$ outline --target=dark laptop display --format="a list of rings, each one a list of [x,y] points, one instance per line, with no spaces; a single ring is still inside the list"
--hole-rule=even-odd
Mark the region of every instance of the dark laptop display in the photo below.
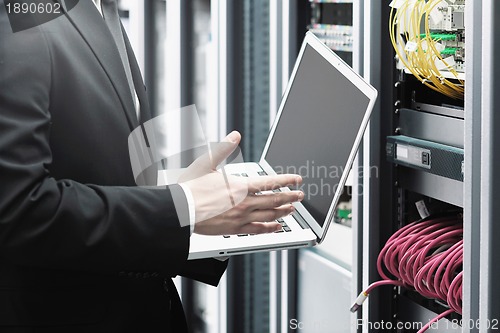
[[[302,188],[306,194],[302,204],[322,227],[354,143],[370,100],[366,95],[322,56],[311,45],[306,45],[305,52],[294,79],[280,119],[264,158],[277,173],[299,173],[303,178]],[[315,137],[311,141],[308,136]]]

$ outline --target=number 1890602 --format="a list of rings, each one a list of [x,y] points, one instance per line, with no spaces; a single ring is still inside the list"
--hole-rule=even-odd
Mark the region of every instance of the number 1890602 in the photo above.
[[[41,2],[42,3],[28,2],[7,2],[5,5],[8,14],[61,14],[61,5],[58,3],[53,3],[49,2],[45,3]]]

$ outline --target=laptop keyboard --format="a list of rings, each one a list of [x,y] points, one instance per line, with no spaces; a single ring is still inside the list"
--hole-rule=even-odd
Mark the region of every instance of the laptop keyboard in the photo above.
[[[280,223],[283,229],[273,232],[276,233],[291,232],[292,230],[291,229],[282,218],[279,218],[275,220],[275,222]],[[243,237],[257,235],[255,234],[238,234],[236,235],[232,235],[238,237]],[[248,174],[244,173],[240,173],[242,174],[231,174],[234,176],[248,177]],[[260,171],[258,172],[259,176],[264,176],[268,174],[264,171]],[[223,238],[229,238],[232,236],[230,235],[223,235]],[[276,193],[281,191],[280,189],[276,189],[272,191]]]

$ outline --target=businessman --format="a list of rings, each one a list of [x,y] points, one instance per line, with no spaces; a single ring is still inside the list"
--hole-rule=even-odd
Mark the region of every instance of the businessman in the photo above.
[[[224,193],[217,191],[207,195],[206,180],[219,176],[213,169],[182,184],[160,189],[138,187],[132,174],[127,143],[128,136],[133,129],[150,118],[148,103],[139,70],[129,42],[120,25],[115,0],[80,0],[70,9],[61,2],[62,15],[46,22],[19,30],[13,28],[8,6],[0,3],[0,332],[56,332],[187,332],[183,310],[171,278],[180,274],[216,286],[228,263],[215,260],[186,261],[191,233],[217,234],[247,232],[271,232],[280,228],[276,223],[264,223],[293,211],[289,203],[302,199],[299,191],[269,195],[265,197],[252,195],[258,191],[301,181],[297,175],[285,175],[249,181],[249,194],[237,205],[218,215],[208,213]],[[182,223],[175,208],[174,197],[180,198],[188,209],[189,223]],[[239,133],[233,132],[225,140],[230,148],[223,155],[230,152],[240,141]]]

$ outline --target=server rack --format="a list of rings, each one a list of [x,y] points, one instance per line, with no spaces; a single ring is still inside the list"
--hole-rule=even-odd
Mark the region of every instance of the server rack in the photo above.
[[[464,12],[466,35],[465,93],[463,103],[422,89],[411,76],[396,69],[393,50],[387,36],[387,24],[389,17],[389,1],[364,1],[364,7],[370,17],[365,26],[365,43],[370,44],[370,55],[365,54],[364,75],[379,89],[380,95],[379,105],[373,117],[365,143],[364,165],[379,165],[380,177],[376,180],[363,180],[371,186],[370,195],[363,198],[363,242],[359,246],[364,255],[362,273],[364,285],[379,278],[375,264],[378,253],[390,235],[405,223],[416,218],[416,209],[411,206],[413,202],[422,199],[438,210],[457,210],[463,213],[464,239],[463,315],[447,317],[449,321],[439,326],[439,332],[485,332],[494,331],[499,315],[498,289],[494,287],[494,277],[498,277],[498,268],[495,263],[498,246],[491,241],[498,236],[498,225],[494,220],[494,202],[498,202],[498,177],[492,169],[499,163],[497,136],[493,130],[499,121],[494,112],[499,100],[495,93],[498,83],[498,35],[494,33],[499,17],[499,5],[493,1],[466,1]],[[402,165],[392,165],[386,161],[388,137],[403,135],[422,138],[429,141],[445,143],[463,149],[463,181]],[[373,293],[368,303],[363,306],[362,318],[368,323],[392,322],[393,332],[413,332],[417,329],[396,329],[396,322],[418,322],[425,323],[446,308],[433,301],[418,296],[402,288],[385,287]],[[365,324],[360,331],[370,331],[370,325]],[[462,319],[463,326],[452,325]],[[432,129],[436,124],[440,130]],[[366,153],[367,145],[371,151]]]
[[[463,147],[463,114],[461,102],[447,99],[439,94],[433,94],[421,84],[417,84],[413,76],[397,68],[394,51],[388,36],[389,2],[378,3],[365,1],[364,8],[369,10],[370,15],[369,24],[365,27],[366,37],[370,44],[370,53],[377,56],[372,57],[365,53],[366,75],[380,91],[380,103],[365,141],[371,151],[365,153],[364,165],[378,165],[380,172],[380,179],[363,181],[370,186],[370,195],[364,198],[365,217],[363,225],[365,235],[362,246],[364,255],[363,282],[364,286],[379,279],[375,264],[379,252],[390,235],[408,222],[418,219],[413,203],[419,200],[423,200],[437,211],[452,210],[461,210],[463,203],[463,182],[434,174],[423,168],[419,169],[406,163],[389,164],[387,155],[395,152],[390,150],[396,146],[390,138],[409,137],[450,144],[459,147]],[[384,326],[387,331],[410,332],[417,331],[413,328],[398,328],[397,323],[425,323],[445,309],[407,289],[399,287],[384,287],[374,292],[368,305],[363,310],[363,331],[371,331],[382,323],[391,323]],[[435,132],[428,125],[437,123],[457,133],[450,143],[448,137],[443,137],[443,131]],[[433,105],[451,104],[454,108],[443,108],[436,112]],[[449,331],[441,325],[441,332]],[[423,97],[419,102],[417,96]]]
[[[403,225],[420,217],[413,203],[422,199],[433,212],[454,211],[463,215],[464,240],[463,315],[449,315],[439,327],[439,332],[486,332],[495,330],[500,314],[497,288],[492,287],[500,272],[497,266],[498,245],[493,240],[498,237],[499,228],[494,219],[494,203],[499,201],[498,177],[494,167],[499,164],[497,135],[494,129],[499,123],[494,109],[498,104],[498,53],[499,37],[495,30],[499,17],[499,5],[493,1],[459,1],[453,4],[465,6],[457,10],[457,25],[466,27],[466,49],[462,56],[466,56],[467,64],[460,77],[466,79],[464,100],[450,98],[425,88],[411,75],[397,68],[394,50],[389,40],[388,25],[391,1],[354,0],[353,23],[358,31],[359,52],[362,56],[359,63],[354,59],[355,68],[379,90],[379,99],[359,153],[358,164],[364,168],[379,167],[378,179],[364,177],[357,180],[364,192],[354,197],[353,213],[354,217],[353,229],[355,243],[352,271],[356,293],[362,291],[369,283],[380,279],[376,267],[376,259],[386,240]],[[386,287],[375,291],[359,313],[352,320],[351,331],[375,331],[372,323],[391,322],[394,332],[413,332],[418,329],[396,329],[396,322],[419,322],[424,324],[444,310],[446,306],[420,296],[414,292],[397,287]],[[425,141],[419,147],[427,153],[432,150],[434,164],[430,171],[411,163],[388,161],[388,146],[396,140],[401,140],[402,136]],[[314,6],[323,6],[326,1],[315,1]],[[457,154],[451,157],[448,147]],[[314,7],[309,17],[314,18]],[[321,26],[310,24],[313,29]],[[463,326],[456,325],[462,319]]]

